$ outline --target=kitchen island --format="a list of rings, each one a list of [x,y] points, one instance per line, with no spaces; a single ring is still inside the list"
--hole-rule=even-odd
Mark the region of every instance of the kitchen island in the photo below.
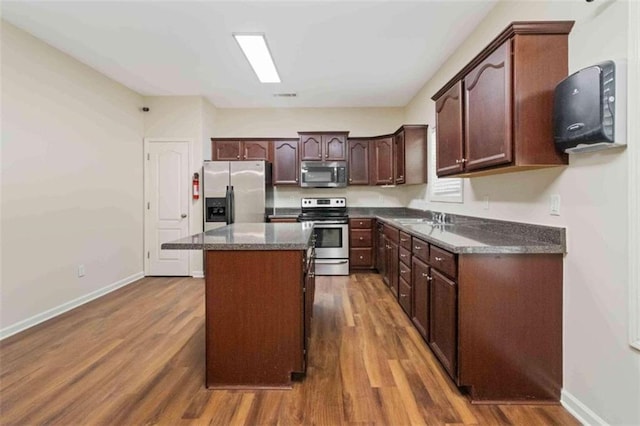
[[[206,384],[208,388],[232,388],[249,389],[290,387],[294,376],[305,373],[314,289],[312,226],[307,224],[238,223],[164,244],[161,249],[192,250],[204,250],[205,267],[206,341]]]

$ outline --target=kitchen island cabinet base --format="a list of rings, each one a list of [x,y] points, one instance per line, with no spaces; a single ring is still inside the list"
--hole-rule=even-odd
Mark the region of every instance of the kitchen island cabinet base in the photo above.
[[[206,262],[205,284],[206,324],[206,387],[211,388],[234,389],[267,389],[291,387],[294,373],[303,373],[305,369],[304,304],[303,268],[304,252],[297,250],[205,250]]]

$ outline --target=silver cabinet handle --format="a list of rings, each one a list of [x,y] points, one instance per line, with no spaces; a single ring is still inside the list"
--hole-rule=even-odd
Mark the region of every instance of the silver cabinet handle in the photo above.
[[[421,273],[422,276],[425,277],[429,277],[429,275],[425,273]]]
[[[428,276],[427,279],[428,281],[432,281],[434,279],[430,276]]]
[[[186,218],[187,216],[187,214],[183,214],[185,213],[181,214],[181,218]]]
[[[359,240],[363,240],[364,238],[363,237],[359,237]]]
[[[440,257],[438,257],[436,255],[435,260],[437,261],[441,261],[444,259]]]
[[[407,239],[400,238],[401,243],[402,242],[405,242],[409,240]]]
[[[400,297],[403,298],[408,297],[408,295],[406,294],[402,294],[401,292]]]
[[[362,223],[360,220],[359,225],[363,225],[363,221]]]
[[[362,254],[361,256],[360,254],[359,259],[361,259],[362,261],[363,257]]]
[[[414,246],[414,250],[421,250],[422,248],[418,246]]]
[[[404,254],[400,254],[400,258],[401,257],[403,258],[407,256]]]

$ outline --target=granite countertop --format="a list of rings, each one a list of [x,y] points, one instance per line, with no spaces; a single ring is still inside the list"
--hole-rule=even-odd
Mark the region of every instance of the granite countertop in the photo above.
[[[194,250],[305,250],[311,245],[312,225],[308,223],[238,223],[162,244],[161,249]]]
[[[411,235],[438,246],[454,253],[499,254],[538,253],[550,253],[561,254],[566,252],[565,229],[536,225],[477,218],[466,218],[453,223],[435,224],[418,223],[414,224],[403,223],[396,217],[375,216],[377,219],[390,224]]]
[[[350,218],[373,218],[388,223],[401,230],[454,253],[484,253],[488,254],[531,253],[566,253],[566,229],[562,228],[458,215],[448,214],[445,225],[432,225],[425,223],[410,224],[400,222],[404,218],[423,218],[428,220],[432,219],[434,212],[401,207],[348,207],[347,212]],[[301,210],[290,208],[277,210],[271,217],[295,216]]]

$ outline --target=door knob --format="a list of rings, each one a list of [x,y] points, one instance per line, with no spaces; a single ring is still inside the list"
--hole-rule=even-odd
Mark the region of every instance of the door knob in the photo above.
[[[187,214],[183,214],[185,213],[181,214],[181,218],[186,218],[187,216]]]

